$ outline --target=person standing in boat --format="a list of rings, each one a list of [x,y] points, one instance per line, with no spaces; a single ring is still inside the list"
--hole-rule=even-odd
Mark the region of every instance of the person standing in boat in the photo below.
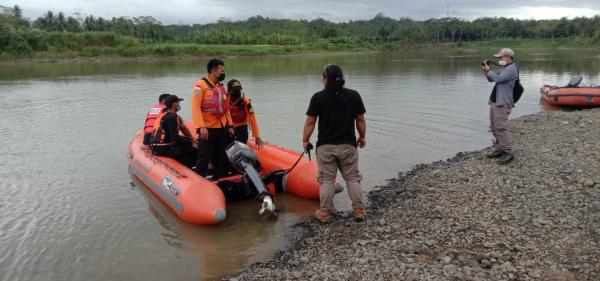
[[[144,132],[143,145],[149,145],[151,141],[155,122],[158,118],[162,112],[165,107],[165,101],[169,94],[161,94],[159,97],[159,102],[151,107],[147,114],[147,115],[144,127]]]
[[[209,163],[212,163],[214,179],[220,178],[225,175],[225,169],[227,162],[227,156],[225,150],[229,140],[228,133],[231,138],[234,134],[233,123],[230,115],[229,106],[228,94],[221,82],[225,79],[224,62],[215,58],[209,61],[207,65],[207,70],[208,74],[194,84],[192,91],[192,114],[194,126],[198,134],[198,151],[196,164],[194,170],[203,177],[207,177]]]
[[[361,184],[362,178],[358,166],[358,151],[357,146],[363,148],[366,144],[366,122],[364,116],[366,112],[362,99],[358,92],[344,87],[345,82],[342,70],[338,65],[326,65],[323,71],[323,79],[324,89],[313,95],[306,113],[307,117],[304,127],[303,136],[303,147],[307,150],[311,149],[310,139],[318,119],[318,138],[316,148],[318,167],[318,179],[320,186],[320,207],[315,213],[315,217],[322,222],[329,222],[336,211],[333,202],[335,191],[334,186],[338,170],[340,171],[346,183],[349,195],[352,202],[354,220],[360,221],[364,220],[366,215]],[[355,133],[357,129],[359,134],[358,140]]]
[[[516,82],[518,78],[518,67],[513,61],[515,52],[511,49],[507,48],[503,48],[493,56],[499,59],[498,64],[503,67],[497,71],[491,71],[489,64],[483,64],[482,69],[485,76],[489,82],[494,82],[495,84],[489,99],[488,103],[490,107],[490,117],[491,131],[495,138],[494,150],[486,156],[489,158],[497,158],[497,164],[506,164],[514,159],[512,148],[511,137],[509,129],[509,116],[514,106],[513,93]]]
[[[227,89],[230,97],[229,102],[229,108],[235,132],[235,140],[239,141],[243,143],[247,143],[249,135],[248,132],[248,123],[250,125],[255,142],[260,149],[264,144],[260,136],[258,125],[255,115],[254,108],[252,107],[251,100],[247,97],[243,91],[243,87],[239,81],[234,78],[227,83]]]
[[[154,129],[154,134],[151,145],[155,154],[161,156],[166,156],[175,159],[184,165],[190,168],[194,165],[197,152],[193,145],[192,137],[191,133],[184,124],[182,118],[176,113],[181,110],[180,101],[184,100],[174,95],[169,95],[165,101],[165,112],[157,120]]]

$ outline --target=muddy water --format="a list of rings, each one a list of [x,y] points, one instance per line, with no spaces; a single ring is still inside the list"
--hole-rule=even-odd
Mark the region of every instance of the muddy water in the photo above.
[[[217,227],[202,227],[184,223],[127,173],[127,145],[134,133],[143,123],[146,111],[160,93],[169,92],[189,99],[191,85],[203,71],[205,62],[198,60],[176,59],[147,63],[106,63],[3,65],[0,69],[0,99],[5,115],[0,121],[1,154],[0,169],[0,280],[197,280],[214,279],[266,259],[296,236],[291,225],[310,216],[318,203],[287,196],[277,197],[284,214],[277,221],[261,219],[256,216],[258,205],[253,201],[230,204],[227,222]],[[321,87],[321,68],[328,63],[338,63],[345,69],[348,87],[356,89],[362,94],[367,109],[368,145],[360,154],[365,186],[368,190],[416,164],[447,158],[459,151],[476,149],[489,144],[486,100],[492,87],[482,77],[478,64],[488,54],[469,50],[447,51],[425,51],[395,52],[396,53],[226,59],[227,77],[241,80],[247,93],[253,100],[264,139],[294,149],[300,149],[304,116],[310,96]],[[583,74],[588,82],[600,82],[599,52],[592,50],[563,50],[553,51],[525,50],[520,52],[521,77],[527,92],[514,111],[513,117],[553,108],[540,104],[538,90],[543,83],[566,84],[573,74]],[[336,199],[340,210],[348,209],[347,194]],[[182,115],[188,119],[191,113],[189,104],[184,101]]]

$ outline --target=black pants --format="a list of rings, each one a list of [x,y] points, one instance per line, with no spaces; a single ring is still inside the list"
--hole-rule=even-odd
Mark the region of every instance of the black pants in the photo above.
[[[150,145],[151,139],[152,141],[152,133],[144,133],[143,142],[144,145]]]
[[[235,127],[235,140],[239,141],[245,144],[247,143],[249,136],[248,129],[248,125],[243,125],[241,126]]]
[[[198,151],[196,165],[196,172],[202,176],[207,176],[208,172],[208,166],[209,162],[212,162],[213,168],[213,175],[215,179],[223,177],[225,174],[226,164],[228,163],[227,156],[225,151],[226,147],[229,143],[228,131],[226,127],[222,128],[208,128],[208,140],[203,140],[198,137]]]
[[[191,168],[195,165],[197,154],[198,154],[197,149],[194,148],[191,142],[190,143],[182,144],[178,144],[173,146],[172,158],[173,158],[177,160],[181,163],[189,168]]]
[[[191,141],[189,142],[184,142],[175,144],[170,146],[158,147],[155,148],[154,151],[156,155],[169,157],[174,159],[186,166],[186,167],[191,168],[193,167],[196,161],[196,155],[198,154],[197,150],[193,146]]]

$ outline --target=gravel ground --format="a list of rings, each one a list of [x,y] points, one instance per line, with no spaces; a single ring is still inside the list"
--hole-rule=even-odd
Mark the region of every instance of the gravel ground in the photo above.
[[[484,156],[491,148],[475,152],[459,153],[454,158],[417,167],[369,193],[368,220],[361,223],[353,222],[348,213],[340,213],[331,224],[320,224],[314,220],[297,225],[304,233],[291,248],[281,252],[270,262],[257,264],[237,275],[225,278],[229,280],[600,280],[600,109],[570,112],[547,112],[526,116],[512,121],[516,160],[506,166],[499,166]]]

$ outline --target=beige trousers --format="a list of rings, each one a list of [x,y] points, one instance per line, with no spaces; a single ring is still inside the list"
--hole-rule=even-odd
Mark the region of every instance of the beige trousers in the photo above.
[[[316,152],[319,171],[318,178],[320,185],[320,202],[321,210],[332,212],[336,212],[333,201],[335,193],[335,182],[338,170],[339,170],[346,183],[348,191],[352,204],[353,209],[364,208],[363,196],[361,183],[362,179],[358,166],[358,149],[352,145],[347,144],[335,145],[326,145],[318,146]]]
[[[509,153],[512,153],[512,148],[511,137],[509,129],[509,124],[508,117],[511,112],[511,108],[505,105],[497,106],[494,104],[490,104],[490,116],[491,130],[496,140],[495,145],[495,149]]]

